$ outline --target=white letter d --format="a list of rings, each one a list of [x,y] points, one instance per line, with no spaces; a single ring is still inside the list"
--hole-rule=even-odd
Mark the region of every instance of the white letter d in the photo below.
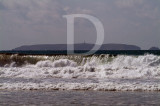
[[[104,39],[104,29],[103,25],[100,20],[92,16],[84,14],[72,14],[70,15],[64,15],[63,17],[67,19],[67,54],[73,53],[74,55],[74,18],[79,18],[77,17],[81,18],[85,18],[91,21],[94,25],[96,29],[97,33],[97,37],[96,42],[95,44],[99,46],[94,46],[89,52],[85,53],[85,54],[89,55],[95,53],[98,49],[99,51],[99,49],[103,43]]]

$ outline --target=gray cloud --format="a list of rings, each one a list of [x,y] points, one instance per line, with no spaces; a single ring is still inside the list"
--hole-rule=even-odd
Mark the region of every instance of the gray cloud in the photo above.
[[[145,1],[146,0],[115,0],[115,3],[118,7],[123,8],[133,8],[137,5],[143,5]]]
[[[27,44],[27,45],[31,44],[50,43],[66,43],[66,20],[61,16],[68,14],[89,14],[95,16],[101,20],[104,25],[106,34],[105,39],[105,43],[122,43],[135,44],[145,49],[149,48],[151,46],[159,46],[160,48],[159,41],[160,37],[158,36],[160,33],[159,29],[160,27],[160,1],[142,0],[100,0],[102,1],[94,0],[87,0],[85,1],[77,0],[20,0],[0,0],[0,29],[1,43],[0,49],[11,49],[15,47]],[[93,25],[89,21],[82,19],[76,19],[75,39],[77,43],[82,42],[86,39],[86,42],[90,42],[94,43],[96,38],[96,34]]]
[[[2,5],[4,4],[0,2],[0,10],[5,10],[6,9],[4,5]]]

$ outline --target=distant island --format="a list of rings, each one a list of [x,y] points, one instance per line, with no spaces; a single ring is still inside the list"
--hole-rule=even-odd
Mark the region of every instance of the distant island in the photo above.
[[[152,47],[148,50],[160,50],[158,47]]]
[[[17,51],[22,51],[37,50],[57,50],[55,51],[67,50],[67,45],[65,44],[40,44],[36,45],[26,45],[19,47],[18,47],[12,50]],[[141,50],[141,48],[137,46],[133,45],[121,44],[103,44],[100,48],[99,50]],[[99,46],[97,45],[85,43],[80,43],[78,44],[74,44],[75,51],[76,50],[90,50],[95,46]]]

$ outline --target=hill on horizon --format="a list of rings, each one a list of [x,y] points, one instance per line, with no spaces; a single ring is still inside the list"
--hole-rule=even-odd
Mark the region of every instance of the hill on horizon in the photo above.
[[[158,47],[152,47],[148,50],[160,50]]]
[[[11,50],[22,50],[26,51],[31,50],[58,50],[56,51],[60,50],[58,51],[63,50],[67,50],[67,44],[39,44],[35,45],[26,45],[18,47],[14,49]],[[135,45],[119,44],[105,44],[101,45],[101,46],[99,50],[141,50],[141,48]],[[98,45],[91,44],[85,43],[81,43],[77,44],[74,44],[74,48],[76,50],[90,50],[95,46],[100,46]],[[73,45],[69,45],[72,46],[73,46]]]

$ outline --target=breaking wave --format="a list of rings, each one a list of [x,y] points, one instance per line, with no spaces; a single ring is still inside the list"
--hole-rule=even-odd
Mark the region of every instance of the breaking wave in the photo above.
[[[64,56],[66,55],[44,56],[32,56],[26,55],[28,56],[10,55],[0,55],[0,79],[2,80],[0,84],[0,89],[17,89],[32,90],[30,89],[37,90],[41,89],[48,90],[113,90],[129,90],[133,91],[137,90],[160,91],[160,84],[158,80],[160,80],[160,56],[152,55],[147,55],[141,56],[133,56],[121,55],[117,56],[101,55],[88,56],[76,55],[72,55]],[[13,82],[13,79],[17,81]],[[64,79],[60,81],[58,79]],[[69,78],[69,82],[67,81]]]

